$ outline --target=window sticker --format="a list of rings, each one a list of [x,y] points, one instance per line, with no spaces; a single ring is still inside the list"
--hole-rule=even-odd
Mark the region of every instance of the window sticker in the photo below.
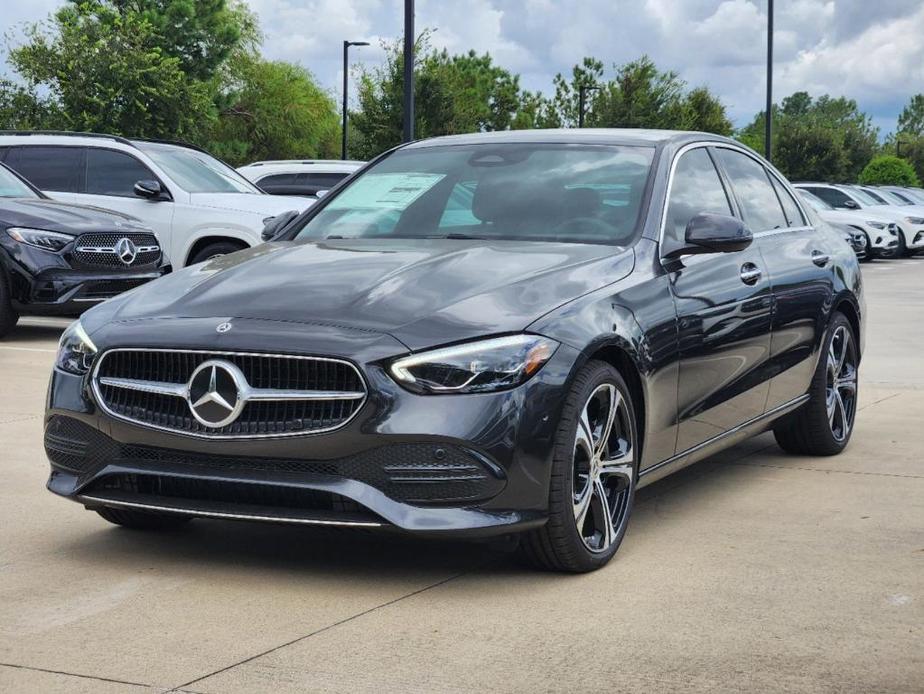
[[[405,209],[444,178],[446,174],[412,173],[398,173],[394,174],[368,174],[360,178],[328,204],[326,210],[349,209],[390,209],[401,210]]]

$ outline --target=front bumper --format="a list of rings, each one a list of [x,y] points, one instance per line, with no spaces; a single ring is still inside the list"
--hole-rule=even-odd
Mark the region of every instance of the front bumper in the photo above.
[[[108,416],[95,403],[86,379],[55,370],[49,387],[45,442],[51,468],[48,489],[90,507],[107,506],[149,509],[195,516],[328,525],[377,526],[425,534],[476,536],[503,534],[541,525],[546,517],[552,451],[559,410],[578,353],[563,344],[535,377],[518,389],[492,394],[429,396],[414,395],[396,385],[377,362],[385,355],[394,356],[397,345],[390,337],[368,337],[357,360],[368,383],[369,397],[356,417],[333,432],[284,438],[213,440],[146,428]],[[327,339],[319,336],[314,345],[323,346]]]

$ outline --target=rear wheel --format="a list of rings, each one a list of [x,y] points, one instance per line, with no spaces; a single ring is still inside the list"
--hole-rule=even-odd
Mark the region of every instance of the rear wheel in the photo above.
[[[625,534],[633,504],[636,480],[636,420],[630,393],[625,381],[616,369],[604,362],[592,361],[577,376],[564,406],[553,452],[553,465],[550,488],[549,519],[545,526],[526,534],[521,544],[524,554],[535,565],[543,569],[573,572],[588,572],[604,566],[615,554]]]
[[[191,521],[190,517],[180,515],[104,507],[95,510],[100,516],[111,523],[132,529],[145,530],[166,530],[180,527]]]
[[[790,418],[776,426],[774,430],[776,441],[785,451],[796,454],[822,456],[839,454],[846,446],[852,433],[856,412],[858,388],[858,354],[856,340],[849,322],[843,314],[835,313],[828,331],[823,355],[819,362],[811,387],[809,402]]]
[[[17,312],[13,308],[8,284],[2,269],[0,269],[0,338],[4,337],[16,326],[19,317]]]

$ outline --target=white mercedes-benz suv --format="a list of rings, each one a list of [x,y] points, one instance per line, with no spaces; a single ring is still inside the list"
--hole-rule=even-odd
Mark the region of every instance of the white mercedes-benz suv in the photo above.
[[[313,202],[305,198],[268,195],[227,165],[204,151],[190,145],[93,134],[0,131],[0,161],[19,173],[52,198],[113,210],[133,216],[153,228],[174,267],[181,267],[259,244],[265,221],[289,210],[303,211]]]

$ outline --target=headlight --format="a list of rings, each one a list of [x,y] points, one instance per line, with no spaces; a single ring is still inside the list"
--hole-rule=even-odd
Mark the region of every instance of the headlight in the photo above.
[[[88,372],[97,353],[97,349],[78,321],[74,321],[65,331],[60,339],[58,352],[55,363],[56,367],[71,374],[82,375]]]
[[[401,385],[415,392],[436,394],[445,393],[474,393],[495,391],[512,388],[521,384],[534,375],[551,357],[558,345],[554,340],[535,335],[522,334],[479,341],[431,351],[398,359],[390,365],[390,373]]]
[[[75,238],[65,234],[37,229],[21,228],[14,227],[7,229],[7,234],[17,241],[24,244],[40,248],[44,250],[57,251],[63,248]]]
[[[873,221],[866,221],[865,224],[876,229],[885,229],[888,225],[885,223]]]
[[[909,223],[913,225],[924,225],[924,218],[918,217],[906,217],[905,220]]]

